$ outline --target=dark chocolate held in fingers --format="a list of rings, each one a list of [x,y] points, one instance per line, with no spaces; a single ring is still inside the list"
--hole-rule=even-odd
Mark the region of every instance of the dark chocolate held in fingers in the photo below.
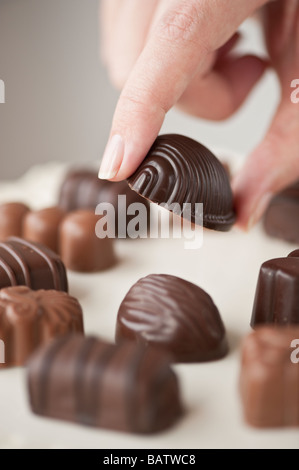
[[[199,362],[215,360],[225,356],[228,351],[228,346],[225,329],[218,310],[210,296],[202,289],[194,284],[174,276],[162,274],[153,274],[141,279],[131,287],[121,304],[118,313],[116,331],[116,342],[120,343],[128,340],[143,344],[147,348],[158,348],[171,355],[173,362]]]
[[[154,203],[171,205],[178,204],[180,209],[174,208],[173,212],[184,217],[183,204],[191,203],[191,222],[197,223],[195,203],[203,203],[203,226],[210,229],[228,231],[235,222],[235,214],[233,204],[233,196],[228,175],[224,167],[211,151],[197,141],[181,135],[173,134],[167,134],[158,136],[145,158],[133,175],[128,178],[128,185],[140,195]]]

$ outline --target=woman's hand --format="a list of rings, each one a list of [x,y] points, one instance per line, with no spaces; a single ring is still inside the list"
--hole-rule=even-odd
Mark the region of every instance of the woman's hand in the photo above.
[[[112,80],[122,91],[114,115],[110,138],[103,157],[99,177],[117,181],[125,179],[133,173],[145,156],[160,131],[166,112],[174,105],[178,105],[187,112],[200,117],[216,120],[223,119],[229,116],[239,107],[265,70],[266,64],[261,59],[251,55],[240,57],[230,55],[230,51],[238,37],[236,33],[239,25],[257,9],[266,3],[266,0],[142,0],[102,0],[101,9],[102,33],[102,54]]]
[[[238,217],[238,224],[240,228],[248,229],[257,222],[263,213],[273,194],[299,178],[299,104],[295,104],[291,100],[292,89],[291,84],[294,79],[299,79],[299,0],[278,0],[265,6],[262,11],[266,40],[271,62],[279,77],[281,88],[281,100],[271,125],[265,137],[259,146],[252,152],[243,168],[233,183]]]

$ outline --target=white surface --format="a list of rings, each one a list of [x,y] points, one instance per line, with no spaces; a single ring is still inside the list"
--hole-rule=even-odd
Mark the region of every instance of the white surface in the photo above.
[[[122,448],[132,449],[171,448],[299,448],[299,429],[256,430],[244,424],[238,389],[240,350],[240,341],[250,330],[249,324],[258,271],[262,262],[273,257],[285,256],[295,247],[266,237],[259,226],[248,235],[234,230],[228,233],[204,232],[204,240],[202,248],[196,251],[184,249],[183,240],[127,240],[115,242],[120,263],[114,268],[101,274],[83,274],[69,273],[70,293],[78,298],[84,310],[86,333],[92,333],[113,341],[116,316],[119,304],[132,284],[145,275],[152,273],[167,273],[176,275],[198,284],[210,294],[218,307],[226,327],[230,344],[230,352],[227,357],[219,361],[203,364],[181,365],[175,366],[181,385],[182,398],[186,412],[177,425],[166,432],[150,437],[142,437],[85,427],[38,417],[32,414],[28,406],[25,371],[21,368],[0,371],[0,448],[101,448],[105,449]],[[0,184],[0,201],[22,199],[36,207],[43,207],[55,201],[56,193],[64,169],[64,165],[50,164],[33,169],[18,182]]]

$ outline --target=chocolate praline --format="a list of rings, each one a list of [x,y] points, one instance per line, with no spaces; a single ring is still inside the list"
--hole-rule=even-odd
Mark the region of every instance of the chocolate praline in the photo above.
[[[269,260],[263,263],[260,269],[257,283],[255,296],[251,320],[251,326],[254,328],[261,324],[274,324],[278,325],[299,324],[299,258],[292,256]]]
[[[114,249],[114,240],[111,238],[98,238],[96,232],[96,227],[101,217],[96,215],[90,210],[83,210],[71,211],[63,220],[60,226],[60,230],[59,241],[60,239],[59,249],[62,260],[67,268],[74,271],[85,272],[95,272],[110,268],[115,264],[116,260]]]
[[[235,214],[233,202],[233,196],[227,172],[221,163],[210,150],[198,142],[188,137],[176,134],[167,134],[158,136],[145,158],[133,175],[128,178],[128,185],[141,196],[152,202],[159,204],[176,205],[169,209],[182,217],[188,217],[190,221],[197,224],[200,219],[199,214],[200,208],[196,206],[196,202],[203,204],[203,226],[210,229],[225,231],[229,230],[235,222]],[[191,204],[191,212],[184,212],[184,204]]]
[[[299,180],[283,190],[272,198],[265,212],[263,219],[263,226],[266,232],[269,236],[284,240],[291,243],[299,243]]]
[[[225,329],[218,310],[210,296],[202,289],[196,285],[175,276],[163,274],[154,274],[143,278],[133,285],[123,300],[118,311],[116,331],[116,342],[120,343],[127,340],[137,342],[148,348],[159,348],[171,356],[173,362],[200,362],[220,359],[228,353],[228,346]]]
[[[45,344],[57,337],[74,332],[80,333],[84,333],[82,309],[78,301],[64,292],[53,290],[40,290],[34,291],[25,286],[15,286],[0,290],[0,337],[5,346],[5,361],[0,367],[23,366],[30,356],[40,345]]]
[[[125,239],[128,235],[126,229],[128,224],[135,216],[128,214],[128,208],[134,203],[142,203],[147,210],[147,215],[149,219],[149,203],[139,196],[136,192],[131,190],[125,181],[115,182],[104,180],[100,180],[96,171],[92,169],[71,169],[66,175],[60,189],[59,200],[58,204],[63,210],[70,211],[82,209],[89,209],[94,211],[99,204],[104,203],[108,203],[112,205],[114,210],[114,224],[117,237]]]
[[[0,205],[0,241],[5,241],[9,237],[14,236],[21,237],[23,230],[23,222],[26,215],[30,210],[28,206],[22,203],[18,202],[11,202],[9,203],[5,203]]]
[[[58,207],[49,207],[41,210],[28,212],[24,218],[23,229],[23,237],[31,241],[41,243],[57,253],[59,252],[59,229],[62,221],[66,214],[65,211]]]
[[[52,343],[36,352],[31,358],[28,365],[28,385],[30,405],[33,412],[39,415],[73,422],[85,425],[121,431],[146,434],[162,431],[175,424],[182,413],[182,408],[177,377],[170,367],[168,359],[158,351],[147,351],[133,344],[112,345],[94,337],[84,337],[76,335],[69,335]]]
[[[43,289],[50,289],[68,291],[68,285],[65,267],[60,257],[53,251],[41,244],[35,242],[31,242],[18,237],[10,237],[4,242],[0,243],[0,289],[7,287],[18,285],[24,285],[34,290]]]
[[[299,327],[289,326],[268,326],[259,327],[242,341],[242,357],[239,384],[244,417],[247,423],[255,427],[262,428],[294,426],[299,426],[299,376],[298,371],[299,363],[292,357],[296,355],[295,345],[299,346]]]

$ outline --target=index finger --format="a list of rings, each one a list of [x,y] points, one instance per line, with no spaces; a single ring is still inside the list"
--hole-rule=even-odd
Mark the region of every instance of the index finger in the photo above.
[[[99,175],[100,178],[118,181],[126,178],[131,175],[142,161],[159,132],[166,113],[178,100],[194,75],[200,71],[208,54],[222,46],[229,39],[239,26],[253,11],[267,2],[267,0],[253,0],[249,2],[245,0],[216,0],[212,2],[208,0],[172,0],[171,5],[157,23],[131,73],[120,96],[114,116],[109,140],[105,150]]]

